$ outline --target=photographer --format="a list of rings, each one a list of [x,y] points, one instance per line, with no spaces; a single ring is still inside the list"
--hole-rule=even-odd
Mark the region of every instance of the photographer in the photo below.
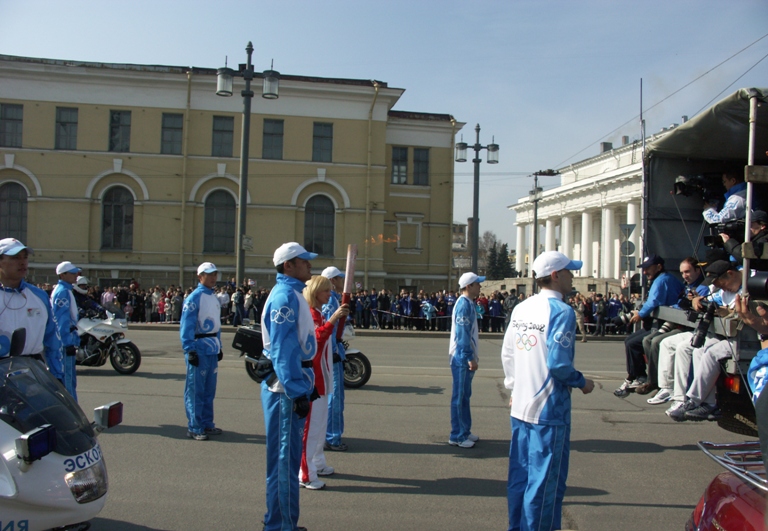
[[[751,237],[751,242],[757,259],[753,259],[750,263],[751,267],[757,270],[764,271],[768,270],[768,214],[764,211],[754,211],[752,214],[750,227]],[[738,262],[741,263],[743,259],[742,248],[743,244],[735,238],[731,238],[728,234],[722,233],[720,235],[723,241],[725,250]]]
[[[667,334],[659,334],[651,339],[648,345],[644,344],[649,366],[649,381],[635,391],[639,394],[645,394],[656,389],[660,391],[646,401],[650,404],[656,405],[665,403],[673,399],[675,388],[675,374],[676,360],[680,359],[681,369],[685,371],[685,386],[687,384],[692,348],[677,358],[677,348],[682,344],[684,349],[690,347],[690,340],[693,334],[691,329],[684,329],[672,323],[667,323],[662,327],[669,329]],[[680,263],[679,271],[686,285],[679,301],[672,307],[692,310],[692,302],[694,298],[708,296],[710,291],[708,286],[703,283],[704,277],[701,265],[695,257],[687,257]],[[709,252],[718,258],[722,258],[726,255],[720,250]],[[686,388],[678,389],[678,400],[682,401]],[[646,342],[651,334],[645,338]]]
[[[646,364],[644,358],[643,340],[647,335],[658,331],[659,326],[652,328],[650,314],[660,306],[671,306],[677,302],[683,286],[677,278],[664,269],[664,260],[656,255],[651,255],[639,266],[650,284],[647,299],[639,311],[633,310],[629,323],[632,324],[643,320],[643,327],[625,338],[625,351],[627,367],[627,377],[620,387],[614,391],[615,396],[622,398],[626,397],[629,393],[647,382]]]
[[[716,384],[720,371],[719,360],[732,356],[738,357],[736,340],[708,337],[700,348],[694,348],[692,356],[693,368],[693,379],[686,395],[687,399],[683,406],[669,413],[670,418],[679,422],[687,420],[697,421],[708,420],[716,420],[720,415],[716,402]],[[717,316],[723,318],[736,318],[735,307],[736,297],[741,293],[742,276],[735,263],[725,260],[716,260],[705,267],[705,282],[719,289],[707,298],[697,297],[692,302],[693,308],[700,312],[706,312],[702,322],[694,333],[692,344],[696,345],[696,336],[701,330],[701,325]]]
[[[745,218],[746,209],[746,185],[743,174],[737,171],[729,171],[722,174],[722,183],[726,190],[725,197],[726,200],[722,209],[718,212],[715,205],[711,204],[705,204],[705,208],[703,212],[703,216],[707,223],[712,224],[722,223]]]

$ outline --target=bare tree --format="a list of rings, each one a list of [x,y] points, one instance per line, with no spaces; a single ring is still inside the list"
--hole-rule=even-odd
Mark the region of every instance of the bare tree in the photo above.
[[[485,231],[480,238],[478,249],[478,268],[483,274],[487,273],[488,263],[488,254],[492,247],[497,246],[498,248],[499,242],[498,237],[491,231]]]

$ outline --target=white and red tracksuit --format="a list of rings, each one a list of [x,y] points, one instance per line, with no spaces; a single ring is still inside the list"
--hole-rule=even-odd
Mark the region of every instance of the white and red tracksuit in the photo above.
[[[315,379],[315,386],[320,397],[312,402],[310,413],[306,418],[303,437],[303,450],[299,476],[299,481],[305,483],[317,480],[317,470],[325,468],[326,464],[324,450],[328,413],[328,393],[333,389],[333,359],[332,346],[329,339],[334,329],[334,324],[326,322],[321,312],[314,308],[311,308],[317,343],[317,354],[313,361],[313,367]]]

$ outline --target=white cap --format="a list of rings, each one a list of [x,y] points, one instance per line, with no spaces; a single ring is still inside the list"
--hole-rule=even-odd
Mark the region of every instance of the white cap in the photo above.
[[[23,243],[18,240],[14,238],[5,238],[0,241],[0,255],[4,255],[13,256],[17,254],[22,250],[27,249],[30,251]]]
[[[213,263],[209,262],[205,262],[201,264],[200,265],[197,270],[197,274],[198,276],[204,273],[208,273],[209,274],[214,272],[218,272],[216,267]]]
[[[83,276],[78,276],[76,280],[76,285],[88,285],[89,283],[89,281],[87,277]]]
[[[582,268],[583,261],[572,260],[562,253],[555,251],[548,251],[539,255],[533,262],[532,269],[537,278],[549,277],[551,273],[565,269],[572,270],[578,270]]]
[[[329,266],[322,271],[321,276],[330,279],[338,277],[344,278],[345,274],[340,271],[337,267],[333,266]]]
[[[467,272],[462,275],[459,280],[459,284],[460,290],[476,282],[481,283],[487,278],[483,276],[479,276],[472,272]]]
[[[288,261],[298,257],[305,260],[312,260],[318,256],[316,253],[310,253],[302,246],[295,242],[290,242],[282,245],[275,251],[273,259],[274,265],[278,266],[286,261]]]
[[[75,266],[69,261],[65,261],[61,263],[56,267],[56,274],[59,275],[66,273],[80,273],[81,269]]]

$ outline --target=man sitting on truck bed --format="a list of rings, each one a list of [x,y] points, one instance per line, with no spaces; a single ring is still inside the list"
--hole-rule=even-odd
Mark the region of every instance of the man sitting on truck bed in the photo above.
[[[708,337],[702,347],[693,349],[693,380],[686,395],[687,399],[683,406],[669,413],[670,418],[679,422],[687,420],[695,421],[716,420],[721,414],[717,407],[716,398],[716,385],[720,370],[719,360],[733,356],[738,359],[738,348],[735,338],[727,339]],[[716,305],[715,315],[718,317],[735,316],[735,299],[741,292],[742,276],[735,263],[728,260],[717,260],[706,266],[704,270],[706,274],[705,283],[714,285],[718,290],[705,299],[697,296],[693,301],[693,308],[702,312],[705,308],[702,302]]]

